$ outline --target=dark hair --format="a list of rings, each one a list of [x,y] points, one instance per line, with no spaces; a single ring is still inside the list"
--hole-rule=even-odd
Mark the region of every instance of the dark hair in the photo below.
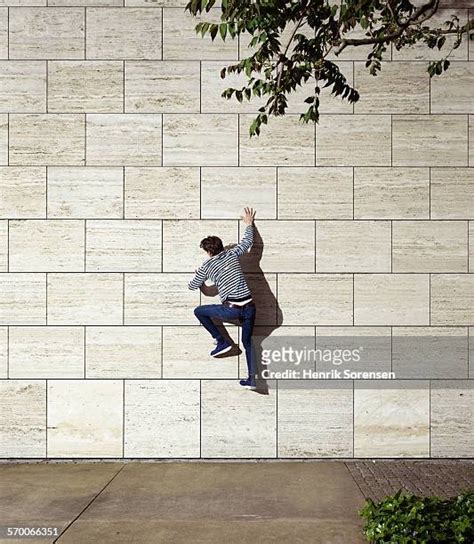
[[[214,256],[218,254],[224,250],[222,241],[219,237],[215,236],[208,236],[202,240],[199,247],[203,249],[207,252]]]

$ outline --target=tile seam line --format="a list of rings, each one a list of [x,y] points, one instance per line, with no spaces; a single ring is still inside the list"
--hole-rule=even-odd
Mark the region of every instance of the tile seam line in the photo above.
[[[228,164],[173,164],[163,166],[157,163],[149,164],[138,164],[134,163],[122,164],[95,163],[84,165],[77,163],[73,164],[61,163],[14,163],[0,166],[10,166],[18,168],[37,168],[41,167],[56,168],[92,168],[115,169],[124,167],[128,169],[133,168],[145,168],[149,169],[168,168],[199,168],[214,169],[223,168],[230,169],[232,168],[253,169],[257,168],[268,169],[276,168],[281,169],[316,169],[314,168],[335,169],[391,169],[399,170],[406,169],[421,169],[446,170],[457,169],[470,170],[474,169],[474,165],[432,165],[428,164],[418,165],[400,165],[392,166],[385,164],[386,165],[363,164],[355,166],[344,164],[337,164],[318,166],[299,164],[276,164],[272,165],[255,163],[242,165]],[[23,115],[11,112],[0,112],[3,115]],[[93,113],[79,113],[74,115],[97,115]],[[47,115],[71,115],[69,114],[58,114],[55,113]],[[42,115],[44,114],[34,114],[29,113],[24,115]]]
[[[6,329],[6,359],[7,366],[6,371],[6,380],[10,379],[10,326],[7,326]]]
[[[324,117],[346,117],[348,118],[372,116],[377,117],[388,117],[392,116],[397,118],[404,117],[424,118],[443,117],[465,117],[474,114],[471,110],[462,112],[447,113],[398,113],[394,112],[372,113],[327,113]],[[246,117],[251,117],[257,114],[258,110],[246,113],[239,111],[221,112],[223,111],[205,111],[201,112],[193,110],[185,111],[170,111],[140,111],[126,112],[132,115],[154,115],[163,114],[173,116],[187,116],[191,115],[200,116],[235,116],[240,115]],[[85,113],[97,115],[123,115],[124,111],[80,111],[66,110],[64,111],[46,111],[42,112],[34,111],[18,111],[0,112],[3,113],[11,113],[17,115],[79,115]],[[13,62],[37,62],[41,61],[46,62],[94,62],[117,62],[121,63],[121,59],[86,59],[36,58],[26,59],[0,59],[4,62],[10,60]],[[285,117],[297,119],[301,114],[289,112],[285,114]],[[126,57],[122,62],[153,62],[146,60],[128,59]],[[198,60],[182,61],[183,62],[198,62]],[[306,166],[316,166],[311,163]],[[180,61],[168,61],[173,63]],[[358,165],[349,165],[349,167],[354,166]]]
[[[353,465],[360,462],[372,461],[389,462],[436,462],[436,464],[440,464],[446,461],[452,464],[461,464],[467,462],[472,462],[472,458],[468,457],[395,457],[373,456],[361,456],[356,458],[346,457],[281,457],[277,459],[273,457],[159,457],[76,457],[72,458],[54,457],[47,458],[41,457],[4,457],[0,458],[0,465],[15,462],[23,462],[27,460],[37,464],[72,464],[76,462],[87,463],[93,463],[100,461],[107,463],[129,463],[147,461],[151,460],[163,464],[171,462],[169,461],[188,463],[234,463],[238,462],[263,463],[277,463],[281,461],[291,463],[309,463],[331,461],[335,461]]]
[[[48,458],[48,390],[49,386],[48,383],[48,379],[46,379],[45,382],[45,434],[45,458]]]
[[[425,324],[421,325],[395,325],[366,324],[362,325],[356,325],[355,328],[377,328],[392,327],[393,329],[410,328],[425,328],[429,327],[433,329],[437,329],[441,328],[446,329],[466,329],[474,327],[474,324],[438,325],[434,325],[430,326]],[[189,324],[166,324],[158,323],[132,324],[123,325],[124,328],[128,327],[171,328],[189,328],[198,329],[201,325]],[[91,328],[122,327],[122,325],[112,324],[77,324],[57,323],[47,326],[51,327],[80,328],[84,327]],[[354,327],[350,324],[308,324],[304,325],[300,324],[287,324],[281,326],[285,328],[322,327],[336,329],[342,327]],[[25,324],[17,323],[13,324],[3,323],[0,327],[15,328],[39,328],[46,327],[46,324]],[[256,327],[266,328],[273,325],[256,325]]]
[[[395,272],[385,271],[381,272],[361,271],[338,271],[328,270],[315,272],[310,270],[306,271],[282,271],[270,270],[263,273],[263,275],[278,274],[298,276],[305,275],[316,275],[320,277],[331,275],[343,276],[361,275],[365,276],[370,275],[377,276],[386,275],[390,275],[394,276],[399,275],[427,275],[431,274],[444,275],[457,275],[468,276],[473,273],[463,270],[451,271],[447,272],[441,271],[407,271]],[[118,270],[95,270],[91,271],[75,270],[56,270],[52,269],[44,270],[23,270],[10,270],[9,274],[42,274],[67,275],[76,275],[80,274],[95,275],[120,275],[124,274],[141,275],[185,275],[193,274],[193,270],[168,270],[164,271],[146,270],[132,270],[128,269]],[[254,276],[261,276],[262,274],[258,272],[250,272]],[[1,274],[9,273],[6,271],[0,273]]]
[[[126,380],[124,377],[122,380],[122,458],[125,458],[126,432]]]
[[[90,377],[86,378],[80,377],[47,377],[42,376],[38,377],[20,377],[0,378],[0,382],[11,381],[29,381],[33,380],[48,381],[112,381],[191,381],[198,381],[202,380],[209,381],[224,381],[233,382],[241,378],[240,376],[228,377],[188,376],[150,377],[152,376],[142,377]],[[401,377],[394,379],[388,379],[378,380],[379,383],[388,384],[392,384],[395,382],[417,382],[421,381],[442,382],[450,381],[453,382],[468,382],[468,386],[474,379],[461,376],[459,377]],[[351,378],[328,378],[323,380],[317,379],[297,379],[293,381],[306,381],[313,383],[323,382],[345,384],[346,388],[348,383],[355,380]],[[361,378],[357,380],[360,386],[365,383],[373,382],[373,378]],[[292,381],[292,379],[284,378],[273,378],[275,383]],[[392,387],[388,389],[397,389],[396,384]],[[414,387],[414,389],[419,389],[419,387]],[[0,457],[0,459],[5,459],[5,457]],[[122,457],[117,458],[122,460]]]
[[[221,217],[191,218],[165,218],[146,216],[138,218],[132,217],[127,218],[119,217],[98,217],[84,216],[70,217],[52,216],[48,214],[48,217],[14,217],[0,216],[0,220],[13,222],[58,221],[64,222],[71,221],[77,221],[118,222],[128,221],[137,222],[168,222],[173,223],[178,222],[205,222],[210,221],[231,222],[236,220],[236,218]],[[344,219],[320,219],[307,218],[285,219],[259,218],[258,222],[298,223],[327,222],[367,223],[376,222],[389,222],[391,221],[401,223],[422,222],[439,223],[456,222],[458,223],[474,221],[474,216],[471,218],[431,219],[425,218],[414,219],[380,218]],[[0,166],[0,167],[5,169],[8,165]]]
[[[207,64],[214,63],[225,64],[234,62],[239,59],[225,58],[189,58],[185,56],[174,57],[170,56],[163,58],[156,56],[145,58],[138,56],[126,56],[111,58],[111,56],[99,56],[91,58],[69,57],[48,57],[48,60],[69,61],[79,61],[83,60],[100,61],[113,61],[120,60],[162,62],[197,62],[201,61]],[[69,5],[67,6],[48,6],[57,9],[62,8],[71,9],[86,8],[86,11],[92,9],[113,9],[121,6],[97,6]],[[405,60],[385,61],[385,64],[418,64],[423,65],[431,62],[429,59],[425,60]],[[46,8],[47,6],[29,5],[23,5],[21,6],[3,6],[4,8],[17,9]],[[30,60],[47,60],[44,58],[36,57],[32,58],[22,56],[11,59],[6,58],[1,60],[27,61]],[[352,115],[348,108],[348,113],[342,112],[332,111],[320,112],[325,115]],[[459,59],[450,59],[451,64],[469,64],[473,60]],[[133,6],[133,9],[144,9],[148,11],[162,9],[157,7],[155,8],[139,6]],[[408,114],[419,115],[428,115],[428,112],[425,113],[411,110]],[[362,63],[365,61],[351,60],[344,60],[338,62],[349,63]],[[372,115],[380,114],[376,112],[366,112]],[[288,112],[293,115],[298,115],[300,113]],[[405,115],[404,113],[395,112],[398,114]]]
[[[53,542],[53,544],[60,541],[62,537],[67,531],[77,520],[92,504],[121,472],[123,471],[126,466],[124,463],[112,477],[86,505],[74,518],[65,528],[57,538]]]
[[[359,484],[353,475],[348,466],[348,462],[347,461],[343,461],[343,463],[342,463],[346,469],[350,477],[350,478],[355,486],[361,494],[362,498],[366,499],[365,498],[365,495],[359,485]],[[352,464],[356,464],[359,460],[359,458],[353,458],[355,459],[352,462]],[[360,458],[360,459],[364,459],[362,458]]]

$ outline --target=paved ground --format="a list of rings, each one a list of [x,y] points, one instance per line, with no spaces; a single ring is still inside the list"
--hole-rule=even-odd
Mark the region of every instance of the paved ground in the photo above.
[[[267,543],[356,544],[365,542],[361,534],[362,522],[357,513],[364,502],[364,496],[380,497],[401,487],[420,492],[440,491],[442,483],[445,491],[458,492],[456,486],[473,485],[473,463],[356,461],[347,463],[335,461],[299,462],[193,462],[187,463],[163,462],[9,463],[0,463],[0,526],[57,526],[60,534],[58,538],[24,539],[23,542],[143,544],[153,543],[200,544]],[[13,539],[0,538],[0,542],[21,542]]]
[[[0,465],[2,525],[57,526],[63,531],[56,542],[81,544],[94,543],[184,543],[243,543],[248,542],[346,544],[364,542],[360,532],[361,524],[357,512],[365,500],[344,464],[332,462],[302,463],[196,463],[156,463],[8,464]],[[41,542],[55,542],[44,538]],[[36,539],[27,542],[40,542]]]
[[[452,496],[469,489],[474,490],[474,462],[446,461],[392,461],[355,461],[346,464],[364,496],[369,497],[376,501],[381,499],[386,495],[395,493],[400,489],[421,496],[435,495],[446,498]]]

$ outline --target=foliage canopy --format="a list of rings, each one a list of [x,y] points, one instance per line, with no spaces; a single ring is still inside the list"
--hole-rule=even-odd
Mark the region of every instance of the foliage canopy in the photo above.
[[[440,59],[429,63],[428,70],[431,77],[440,74],[449,67],[451,52],[461,44],[464,35],[474,29],[474,20],[462,23],[455,14],[446,22],[430,25],[439,8],[439,0],[265,0],[221,0],[220,22],[206,21],[206,16],[216,4],[216,0],[190,0],[185,9],[202,20],[196,26],[196,31],[203,36],[210,35],[211,39],[232,39],[244,34],[249,34],[249,55],[238,62],[222,69],[221,78],[233,73],[246,75],[247,83],[240,88],[228,88],[221,95],[226,98],[236,98],[239,102],[262,96],[267,100],[250,126],[250,135],[258,135],[262,124],[266,124],[270,116],[284,116],[288,105],[288,96],[299,87],[308,83],[307,111],[299,117],[305,122],[318,121],[322,87],[328,87],[333,95],[355,103],[359,98],[359,93],[349,83],[337,64],[338,57],[345,49],[364,45],[369,47],[366,66],[373,76],[381,70],[384,56],[392,45],[398,50],[419,42],[440,51]]]

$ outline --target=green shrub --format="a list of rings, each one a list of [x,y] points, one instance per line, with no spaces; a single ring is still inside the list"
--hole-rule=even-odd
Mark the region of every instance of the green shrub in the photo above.
[[[415,544],[450,544],[459,543],[470,544],[474,543],[474,490],[464,493],[446,500],[436,497],[420,497],[410,494],[405,494],[400,490],[395,495],[389,496],[376,504],[369,498],[359,513],[365,520],[364,533],[368,541],[372,543]]]

